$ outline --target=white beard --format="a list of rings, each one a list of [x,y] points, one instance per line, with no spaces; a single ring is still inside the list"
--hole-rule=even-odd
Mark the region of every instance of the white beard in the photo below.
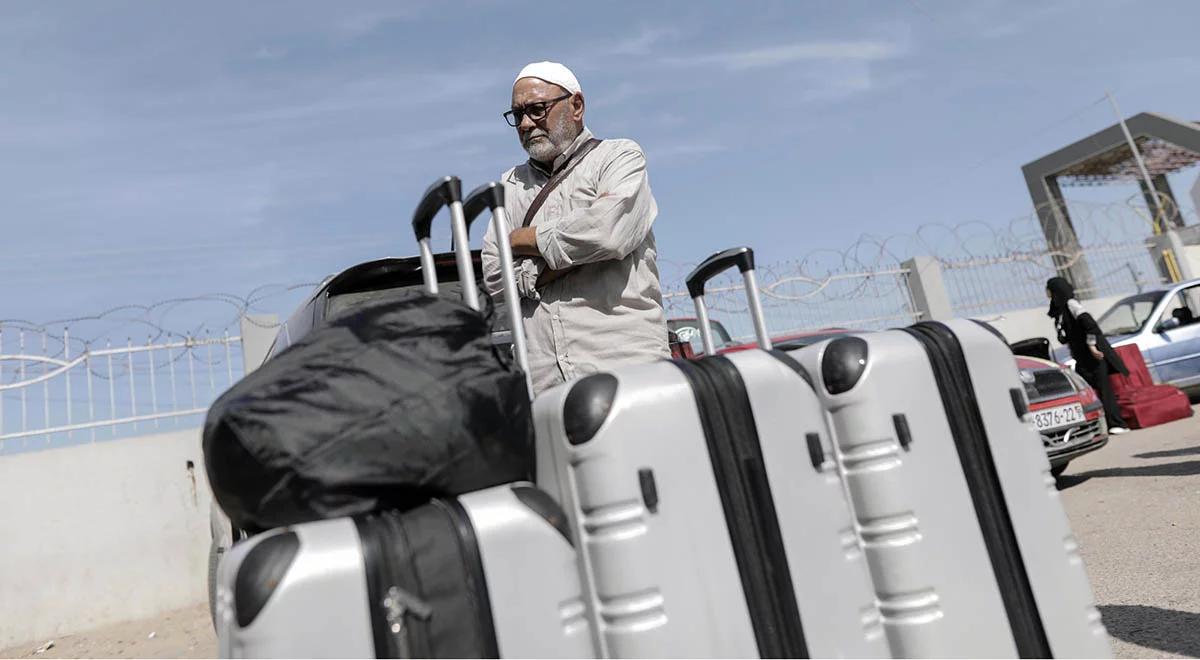
[[[534,129],[525,139],[522,145],[531,158],[540,162],[550,164],[575,140],[578,135],[567,116],[563,116],[559,122],[551,126],[549,132],[539,129]]]

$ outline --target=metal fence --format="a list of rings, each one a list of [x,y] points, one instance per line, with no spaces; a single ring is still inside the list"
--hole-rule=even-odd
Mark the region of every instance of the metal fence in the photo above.
[[[866,271],[851,272],[833,271],[819,276],[806,273],[794,262],[757,268],[757,273],[767,330],[774,336],[815,331],[827,328],[875,329],[911,324],[922,315],[915,307],[907,284],[908,271],[899,265]],[[718,278],[706,288],[706,302],[711,318],[722,323],[732,336],[740,340],[752,339],[754,334],[742,279],[735,273]],[[668,318],[690,318],[695,316],[693,303],[684,289],[663,294]]]
[[[45,331],[0,327],[0,455],[122,437],[162,428],[195,424],[217,396],[243,375],[240,336],[186,337],[179,341],[137,344],[128,339],[125,346],[97,346],[72,340],[68,330],[57,336]]]
[[[980,315],[1038,306],[1045,303],[1045,282],[1056,274],[1055,257],[1070,264],[1085,258],[1093,275],[1093,286],[1079,288],[1076,293],[1082,298],[1095,298],[1136,292],[1160,285],[1164,282],[1149,250],[1151,245],[1147,243],[1130,243],[1092,246],[1073,254],[1047,251],[1031,252],[1016,252],[1003,255],[941,260],[947,292],[956,313],[963,315]]]

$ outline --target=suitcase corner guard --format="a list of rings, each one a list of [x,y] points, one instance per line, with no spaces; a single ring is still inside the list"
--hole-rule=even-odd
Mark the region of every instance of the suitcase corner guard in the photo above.
[[[571,387],[564,404],[563,413],[566,436],[571,445],[580,445],[592,439],[604,423],[612,407],[618,385],[617,377],[607,373],[597,373],[585,377],[575,382]]]
[[[834,339],[826,348],[821,358],[821,372],[824,386],[831,395],[841,394],[848,391],[856,385],[866,369],[868,353],[868,346],[866,341],[856,335]]]
[[[276,588],[282,581],[298,552],[300,545],[297,535],[290,530],[263,539],[250,549],[238,569],[235,588],[235,604],[238,625],[244,628],[251,624],[265,605]]]

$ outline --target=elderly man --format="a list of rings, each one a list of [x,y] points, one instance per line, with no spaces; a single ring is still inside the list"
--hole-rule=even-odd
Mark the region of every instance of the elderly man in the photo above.
[[[622,365],[670,357],[652,225],[658,211],[649,186],[644,155],[636,142],[623,139],[596,140],[584,124],[585,101],[577,78],[562,64],[542,62],[525,66],[513,84],[511,110],[503,114],[517,134],[530,159],[503,174],[508,212],[514,227],[508,239],[515,257],[534,388],[539,392],[561,382]],[[496,238],[490,230],[483,245],[484,286],[495,297],[501,289]]]

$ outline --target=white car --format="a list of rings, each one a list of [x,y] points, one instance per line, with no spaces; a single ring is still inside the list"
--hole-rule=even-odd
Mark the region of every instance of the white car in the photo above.
[[[1200,392],[1200,278],[1125,297],[1100,316],[1097,322],[1113,347],[1135,343],[1140,350],[1152,376],[1157,383],[1173,385],[1194,394]],[[1062,347],[1055,350],[1055,357],[1064,364],[1073,365],[1068,348]]]

